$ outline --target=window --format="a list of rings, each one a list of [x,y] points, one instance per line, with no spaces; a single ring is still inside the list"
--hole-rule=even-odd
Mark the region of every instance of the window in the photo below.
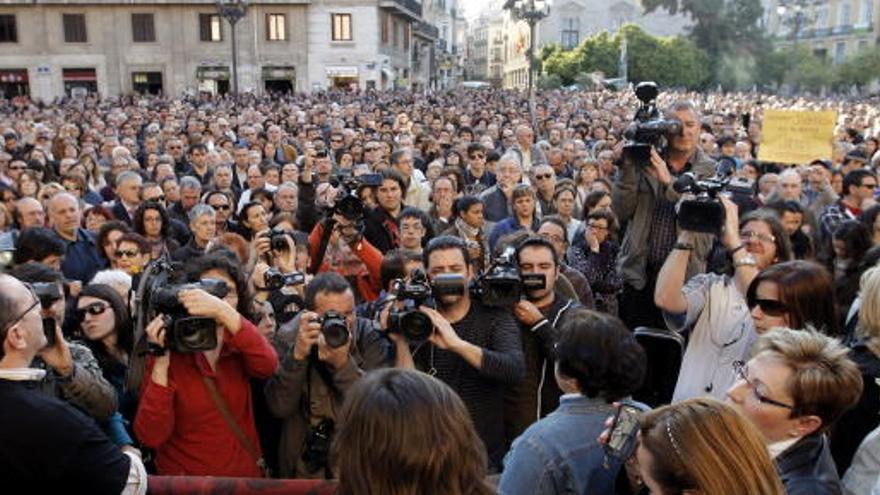
[[[862,0],[861,7],[860,20],[860,24],[864,26],[871,26],[873,22],[873,0]]]
[[[839,26],[845,26],[851,24],[850,17],[850,12],[851,8],[849,2],[841,3],[841,8],[838,23]]]
[[[393,45],[395,48],[399,47],[399,25],[397,21],[393,19],[392,24]]]
[[[286,19],[286,14],[266,14],[267,30],[267,40],[272,41],[283,41],[287,40]]]
[[[828,27],[828,6],[819,6],[816,11],[816,29],[824,29]]]
[[[389,41],[389,32],[388,28],[389,20],[389,16],[387,12],[383,12],[380,18],[381,26],[381,40],[383,44],[387,45]]]
[[[0,42],[17,42],[17,28],[15,15],[9,14],[0,15]]]
[[[562,47],[567,50],[575,48],[579,43],[579,18],[565,18],[562,23],[561,40]]]
[[[154,24],[154,15],[151,13],[132,13],[132,22],[133,42],[156,42]]]
[[[64,38],[65,42],[70,43],[83,43],[87,42],[86,20],[85,14],[62,14]]]
[[[331,14],[332,24],[332,41],[352,41],[352,18],[351,14]]]
[[[204,42],[217,42],[222,41],[222,20],[219,14],[199,14],[200,36],[200,40]]]
[[[835,46],[834,63],[837,64],[841,63],[844,61],[846,49],[846,42],[838,42]]]
[[[408,50],[410,46],[410,42],[411,24],[405,23],[403,29],[403,46],[404,50]]]

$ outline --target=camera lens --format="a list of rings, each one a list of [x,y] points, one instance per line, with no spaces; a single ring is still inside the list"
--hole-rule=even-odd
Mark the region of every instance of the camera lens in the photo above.
[[[324,317],[321,326],[321,331],[324,336],[324,339],[327,345],[335,349],[343,346],[349,341],[349,333],[346,320],[342,316],[328,312]]]
[[[400,332],[410,342],[421,342],[427,340],[433,332],[433,324],[429,317],[423,313],[417,310],[412,310],[401,315],[399,320]]]

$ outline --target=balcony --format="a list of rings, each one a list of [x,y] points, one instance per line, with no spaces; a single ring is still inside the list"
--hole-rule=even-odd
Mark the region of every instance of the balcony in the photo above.
[[[431,40],[436,40],[439,36],[439,29],[435,26],[423,21],[413,24],[413,35],[422,37],[423,38]]]
[[[418,21],[421,20],[423,10],[422,9],[422,4],[417,0],[379,0],[379,6],[383,8],[387,8],[395,10],[398,13],[406,16],[410,18],[414,21]]]

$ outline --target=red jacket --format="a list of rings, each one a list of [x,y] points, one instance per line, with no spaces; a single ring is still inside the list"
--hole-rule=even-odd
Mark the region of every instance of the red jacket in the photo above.
[[[201,375],[214,376],[218,389],[239,426],[259,450],[259,442],[256,430],[250,392],[249,377],[267,378],[273,374],[278,364],[277,355],[267,339],[259,333],[253,324],[242,317],[240,330],[234,335],[224,331],[224,343],[214,372],[202,353],[171,355],[167,388],[150,380],[154,359],[149,358],[134,427],[135,434],[144,445],[156,449],[156,465],[160,475],[180,475],[240,477],[260,477],[261,473],[254,459],[234,434],[211,399]]]
[[[358,292],[364,301],[373,301],[378,299],[382,290],[380,270],[383,257],[383,253],[363,238],[351,249],[366,267],[368,273],[357,278],[356,283]],[[323,224],[318,222],[309,235],[309,251],[311,259],[316,259],[323,230]],[[318,270],[319,273],[329,271],[329,265],[325,258]]]

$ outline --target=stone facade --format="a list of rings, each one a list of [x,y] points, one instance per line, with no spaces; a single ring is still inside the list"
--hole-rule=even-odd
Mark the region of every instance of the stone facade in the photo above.
[[[130,0],[126,2],[101,0],[6,0],[0,6],[0,93],[9,96],[24,93],[35,99],[49,100],[85,90],[113,96],[135,92],[159,92],[175,96],[203,91],[223,93],[232,89],[232,53],[230,24],[218,16],[215,3],[203,0],[184,0],[180,2]],[[261,94],[271,91],[311,91],[330,87],[363,88],[411,87],[413,59],[413,25],[421,22],[421,0],[263,0],[249,4],[245,16],[235,25],[239,91]],[[336,13],[349,16],[338,26],[350,39],[332,40]]]

